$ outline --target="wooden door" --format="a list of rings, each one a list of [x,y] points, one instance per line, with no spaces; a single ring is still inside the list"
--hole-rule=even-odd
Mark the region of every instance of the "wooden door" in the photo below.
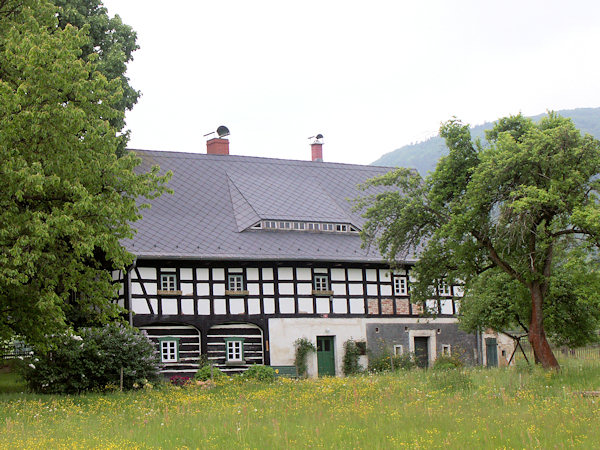
[[[414,337],[414,341],[415,357],[417,366],[423,368],[427,368],[429,364],[429,349],[428,351],[429,343],[429,337]]]
[[[485,338],[486,350],[486,367],[498,367],[497,342],[496,338]]]
[[[318,374],[320,376],[335,376],[335,365],[334,342],[334,336],[317,336],[317,352]]]

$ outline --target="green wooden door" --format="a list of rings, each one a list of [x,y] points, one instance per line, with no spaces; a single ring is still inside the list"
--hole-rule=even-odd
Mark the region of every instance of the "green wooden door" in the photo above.
[[[318,373],[319,376],[335,376],[335,365],[334,342],[334,336],[317,336],[317,351]]]
[[[414,337],[414,341],[415,357],[417,366],[423,368],[427,368],[429,364],[429,354],[428,350],[429,344],[429,337]]]
[[[486,350],[486,363],[487,367],[496,367],[498,366],[497,343],[496,338],[485,338]]]

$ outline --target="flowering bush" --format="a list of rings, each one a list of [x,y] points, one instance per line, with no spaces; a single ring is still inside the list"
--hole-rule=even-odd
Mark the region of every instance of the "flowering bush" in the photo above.
[[[92,390],[104,390],[120,386],[121,368],[123,372],[123,389],[130,389],[136,386],[145,386],[159,380],[159,358],[154,346],[144,332],[117,324],[110,324],[100,328],[84,328],[76,335],[62,335],[50,337],[47,351],[34,354],[22,367],[23,375],[31,391],[45,393],[75,393]]]
[[[174,375],[169,378],[170,383],[175,386],[184,386],[190,384],[190,377],[177,375]]]

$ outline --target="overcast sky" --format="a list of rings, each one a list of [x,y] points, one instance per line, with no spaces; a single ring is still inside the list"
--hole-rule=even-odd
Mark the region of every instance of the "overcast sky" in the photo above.
[[[550,110],[600,106],[600,1],[526,0],[352,1],[174,0],[103,0],[111,15],[117,14],[137,31],[139,48],[127,70],[133,86],[144,94],[126,120],[132,135],[129,147],[205,153],[205,134],[224,124],[231,130],[230,149],[231,154],[296,159],[310,159],[309,136],[324,134],[324,161],[368,164],[387,152],[435,134],[441,122],[455,116],[473,125],[520,112],[530,116]]]

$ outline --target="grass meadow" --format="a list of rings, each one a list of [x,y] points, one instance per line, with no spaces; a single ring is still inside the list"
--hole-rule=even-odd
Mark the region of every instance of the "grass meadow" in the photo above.
[[[461,371],[438,372],[417,370],[392,374],[303,380],[278,379],[274,384],[263,384],[235,379],[224,381],[212,390],[203,390],[193,386],[74,396],[35,395],[15,392],[21,388],[15,378],[0,385],[0,448],[331,448],[591,448],[600,447],[600,397],[582,395],[582,391],[600,390],[600,365],[593,363],[569,362],[557,373],[523,368],[491,369],[474,368]]]

